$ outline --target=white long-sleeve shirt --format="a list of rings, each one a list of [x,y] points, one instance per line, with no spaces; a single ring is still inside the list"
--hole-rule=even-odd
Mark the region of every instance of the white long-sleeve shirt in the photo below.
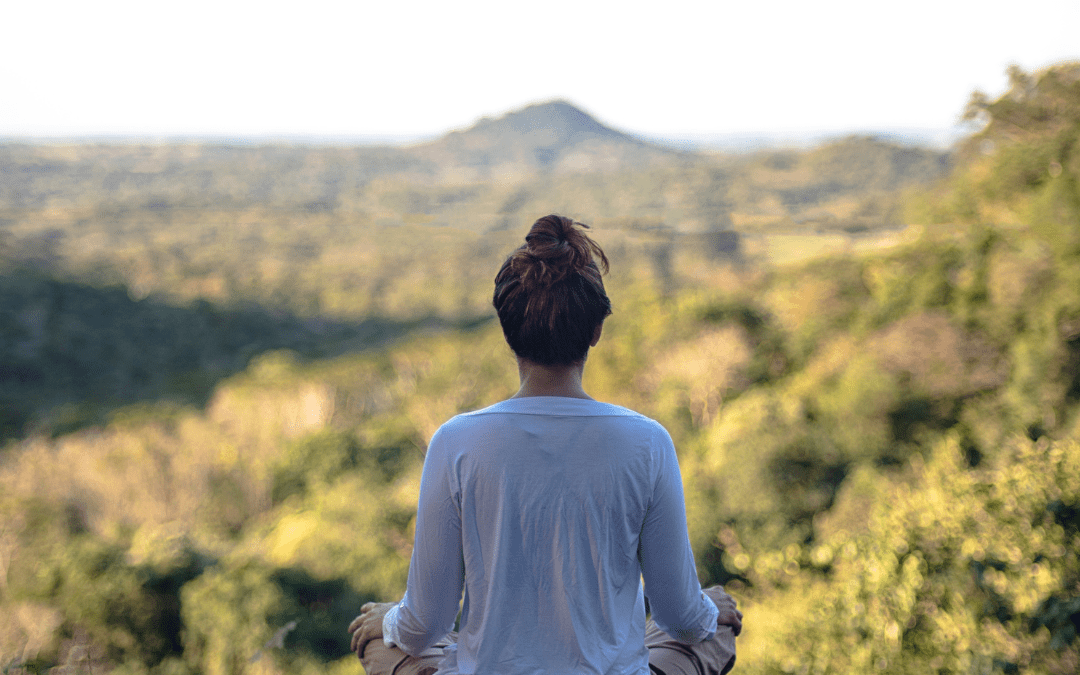
[[[449,420],[431,438],[422,474],[415,538],[405,597],[384,618],[384,640],[416,655],[452,630],[464,589],[458,644],[447,649],[439,675],[482,673],[504,675],[551,673],[647,675],[649,654],[644,646],[645,610],[642,582],[658,627],[688,644],[711,638],[717,626],[717,608],[701,591],[688,538],[682,484],[671,436],[655,421],[621,407],[585,399],[554,397],[533,397],[508,400]]]

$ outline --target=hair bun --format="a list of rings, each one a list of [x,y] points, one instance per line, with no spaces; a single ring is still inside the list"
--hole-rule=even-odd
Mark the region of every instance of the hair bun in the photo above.
[[[558,282],[570,274],[585,272],[589,266],[600,267],[606,272],[608,268],[608,262],[601,248],[581,230],[589,226],[555,214],[538,219],[525,237],[526,243],[520,252],[524,254],[517,260],[523,283],[546,285]]]

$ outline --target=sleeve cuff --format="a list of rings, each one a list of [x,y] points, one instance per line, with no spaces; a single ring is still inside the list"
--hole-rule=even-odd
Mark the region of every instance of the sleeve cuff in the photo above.
[[[703,625],[702,628],[706,634],[701,641],[713,639],[718,627],[719,610],[715,603],[702,591],[701,596],[707,607],[707,624]]]
[[[400,603],[396,604],[385,614],[382,626],[383,630],[383,641],[387,647],[394,647],[400,644],[397,626],[397,620]]]

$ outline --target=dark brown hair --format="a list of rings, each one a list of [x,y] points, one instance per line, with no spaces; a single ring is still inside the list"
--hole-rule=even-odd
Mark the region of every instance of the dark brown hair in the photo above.
[[[526,243],[509,256],[496,276],[493,300],[506,340],[516,355],[542,365],[568,365],[584,360],[597,329],[611,312],[611,305],[603,286],[602,273],[608,270],[608,261],[602,250],[582,229],[588,226],[558,215],[550,215],[536,220],[526,238]]]

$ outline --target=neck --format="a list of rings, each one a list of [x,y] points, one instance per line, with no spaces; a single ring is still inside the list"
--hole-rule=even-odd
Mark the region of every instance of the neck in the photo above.
[[[555,396],[592,399],[582,388],[582,378],[584,367],[584,361],[566,366],[544,366],[518,357],[518,366],[521,385],[519,390],[512,398],[540,396]]]

